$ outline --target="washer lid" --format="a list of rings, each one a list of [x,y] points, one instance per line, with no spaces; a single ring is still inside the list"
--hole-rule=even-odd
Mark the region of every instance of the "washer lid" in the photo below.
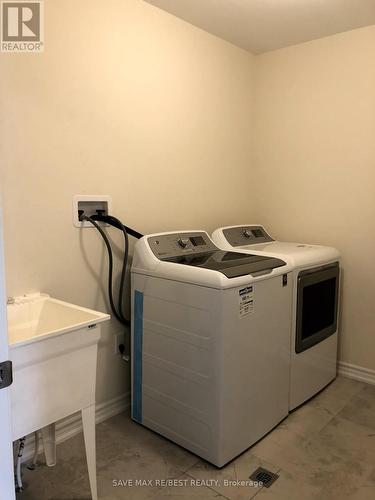
[[[174,256],[161,259],[162,261],[207,269],[220,272],[229,278],[233,278],[248,275],[264,274],[270,272],[274,269],[280,267],[285,266],[286,262],[277,258],[260,255],[227,251],[216,250],[193,255],[189,254]]]
[[[212,239],[219,248],[230,250],[231,249],[241,252],[247,252],[250,254],[254,254],[270,256],[284,260],[295,268],[322,264],[339,260],[340,254],[335,248],[324,246],[290,242],[274,241],[268,234],[262,226],[256,225],[248,225],[246,226],[235,226],[217,229],[213,232]]]

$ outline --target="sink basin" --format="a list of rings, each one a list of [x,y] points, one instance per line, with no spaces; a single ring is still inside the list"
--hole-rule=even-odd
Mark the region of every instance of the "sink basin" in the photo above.
[[[109,319],[109,315],[84,308],[52,298],[45,294],[38,293],[15,298],[7,307],[9,346],[10,358],[13,364],[13,382],[11,390],[13,441],[95,403],[97,347],[100,336],[100,323]]]
[[[30,294],[13,299],[7,308],[8,324],[8,333],[9,343],[11,348],[17,345],[25,345],[34,342],[42,341],[46,336],[52,337],[85,327],[89,327],[109,319],[109,315],[78,306],[52,298],[45,294]]]
[[[56,461],[55,422],[81,410],[83,424],[84,436],[92,498],[97,500],[95,453],[95,396],[97,357],[97,346],[100,336],[100,323],[110,319],[109,315],[81,307],[52,298],[45,294],[37,293],[9,299],[7,309],[10,358],[13,364],[13,382],[11,389],[12,435],[15,440],[41,429],[47,465],[54,465]]]

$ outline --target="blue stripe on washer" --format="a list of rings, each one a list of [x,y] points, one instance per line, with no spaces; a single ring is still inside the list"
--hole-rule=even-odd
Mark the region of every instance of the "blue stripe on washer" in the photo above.
[[[134,324],[133,357],[133,402],[132,413],[133,419],[142,424],[142,358],[143,336],[143,293],[136,290],[134,298]]]

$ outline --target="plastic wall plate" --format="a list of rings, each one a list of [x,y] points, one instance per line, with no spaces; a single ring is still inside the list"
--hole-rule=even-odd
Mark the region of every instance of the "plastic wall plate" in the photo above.
[[[105,215],[112,213],[112,200],[111,196],[107,195],[75,195],[73,198],[72,210],[73,218],[73,225],[78,228],[94,227],[90,222],[86,221],[79,221],[79,210],[84,210],[85,215],[89,216],[95,214],[97,209],[104,210]],[[108,226],[108,224],[100,224],[104,226]]]

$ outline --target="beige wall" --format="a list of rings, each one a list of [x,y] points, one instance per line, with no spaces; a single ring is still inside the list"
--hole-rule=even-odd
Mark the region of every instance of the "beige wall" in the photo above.
[[[341,251],[344,271],[340,356],[341,360],[375,370],[375,194],[375,25],[269,53],[256,58],[255,74],[256,130],[254,135],[255,175],[256,193],[254,220],[262,222],[279,238],[336,246]]]
[[[106,261],[101,240],[94,229],[79,230],[72,226],[72,197],[76,194],[110,194],[113,198],[113,212],[129,225],[144,233],[175,229],[200,228],[210,230],[222,223],[235,223],[238,214],[247,209],[249,201],[244,180],[250,165],[252,125],[251,91],[252,85],[252,55],[193,27],[150,5],[137,0],[46,0],[45,5],[45,51],[42,55],[0,54],[0,153],[4,207],[8,296],[38,290],[86,306],[105,310],[104,293],[98,287],[98,273],[103,284],[106,280]],[[113,334],[122,329],[114,322],[105,330],[99,352],[98,402],[122,393],[127,386],[127,369],[114,352]]]

